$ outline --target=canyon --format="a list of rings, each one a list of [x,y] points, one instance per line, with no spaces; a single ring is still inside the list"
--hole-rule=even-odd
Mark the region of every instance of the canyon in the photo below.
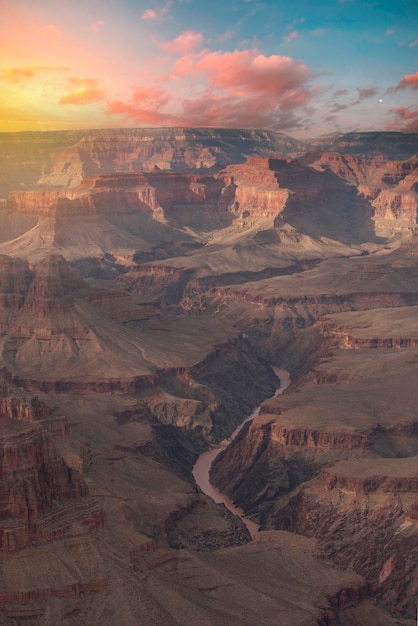
[[[40,626],[98,624],[177,624],[414,625],[418,590],[418,426],[416,377],[418,364],[418,134],[358,133],[318,138],[304,143],[271,131],[166,128],[0,134],[0,396],[0,624]],[[200,454],[224,446],[212,465],[210,480],[260,529],[253,539],[242,520],[200,490],[192,471]],[[279,396],[275,367],[288,370],[292,384]],[[259,412],[232,440],[231,435],[258,406]]]

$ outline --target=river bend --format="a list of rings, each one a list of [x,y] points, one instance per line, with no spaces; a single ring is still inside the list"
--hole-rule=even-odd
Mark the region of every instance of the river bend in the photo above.
[[[193,468],[193,475],[197,484],[204,493],[212,498],[217,503],[223,503],[229,511],[240,517],[254,538],[259,528],[256,523],[245,517],[244,511],[235,505],[231,499],[210,483],[209,476],[210,470],[213,463],[216,458],[236,437],[246,423],[253,420],[259,413],[261,404],[239,425],[231,435],[230,438],[218,446],[201,454],[198,458]],[[291,381],[289,372],[283,368],[272,367],[275,373],[280,382],[280,386],[276,391],[273,397],[280,395],[289,385]]]

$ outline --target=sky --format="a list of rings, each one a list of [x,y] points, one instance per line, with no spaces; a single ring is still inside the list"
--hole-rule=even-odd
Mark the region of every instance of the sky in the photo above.
[[[335,132],[387,130],[418,131],[418,0],[412,0],[252,0],[0,0],[0,132],[156,126],[246,128],[277,130],[298,138],[308,138]]]

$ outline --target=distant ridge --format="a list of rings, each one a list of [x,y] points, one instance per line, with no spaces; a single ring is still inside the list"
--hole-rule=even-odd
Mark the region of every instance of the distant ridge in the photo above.
[[[142,171],[150,171],[156,168],[178,172],[197,172],[218,170],[232,163],[243,163],[248,156],[294,155],[306,152],[305,144],[284,134],[266,130],[167,127],[163,128],[149,128],[98,129],[74,131],[52,131],[13,133],[0,133],[0,197],[6,197],[9,191],[38,185],[68,187],[77,185],[87,176],[105,173]]]
[[[327,135],[311,140],[306,144],[309,150],[338,152],[346,154],[355,154],[380,153],[389,159],[406,159],[418,152],[418,133],[408,133],[379,131],[377,132],[353,132],[335,135]]]
[[[389,159],[406,159],[418,152],[418,133],[383,132],[354,132],[343,134],[329,134],[303,142],[282,133],[268,130],[209,128],[162,127],[158,128],[89,129],[85,130],[8,132],[0,134],[0,198],[6,198],[9,191],[39,187],[74,187],[91,175],[139,171],[150,171],[157,169],[187,173],[212,173],[234,163],[241,163],[251,156],[297,156],[310,151],[329,151],[351,154],[379,153]]]

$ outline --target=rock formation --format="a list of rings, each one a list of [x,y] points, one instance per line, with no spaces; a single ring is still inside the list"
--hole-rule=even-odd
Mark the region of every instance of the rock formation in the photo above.
[[[357,133],[321,138],[306,145],[272,132],[205,129],[124,129],[0,136],[1,182],[0,229],[0,623],[39,626],[103,624],[277,624],[413,625],[416,592],[418,419],[416,389],[418,356],[417,135],[396,133]],[[203,494],[193,480],[192,469],[199,454],[216,444],[225,448],[213,467],[211,478],[262,528],[253,542],[241,520]],[[282,396],[272,397],[278,383],[272,364],[288,369],[293,383]],[[230,443],[231,432],[261,403],[259,415]]]

